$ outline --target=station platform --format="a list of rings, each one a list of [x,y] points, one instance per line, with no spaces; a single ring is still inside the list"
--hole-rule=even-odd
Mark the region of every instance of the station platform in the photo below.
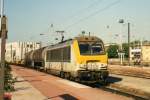
[[[23,78],[19,76],[19,75],[14,72],[12,72],[13,76],[13,77],[17,77],[17,81],[14,86],[15,86],[15,90],[16,91],[12,92],[12,100],[44,100],[46,97],[40,92],[35,88],[28,82]]]
[[[32,99],[28,99],[29,96],[33,98],[32,100],[69,100],[110,100],[111,97],[111,100],[135,100],[132,98],[117,94],[102,90],[99,88],[95,88],[85,85],[75,82],[74,82],[57,77],[49,74],[33,70],[34,69],[29,69],[24,67],[16,66],[13,65],[12,67],[14,74],[15,72],[18,78],[22,78],[24,81],[19,81],[19,85],[17,81],[15,85],[15,86],[21,88],[24,83],[25,82],[27,82],[29,86],[29,87],[31,86],[34,88],[31,90],[29,90],[30,88],[27,88],[23,90],[20,90],[23,92],[13,93],[13,96],[15,99],[12,100],[30,100]],[[27,90],[32,92],[28,93],[26,92]],[[22,95],[24,94],[23,93],[27,93],[27,95]],[[16,99],[23,97],[23,99]],[[34,95],[34,91],[38,91],[35,93]],[[33,96],[35,97],[32,97]]]

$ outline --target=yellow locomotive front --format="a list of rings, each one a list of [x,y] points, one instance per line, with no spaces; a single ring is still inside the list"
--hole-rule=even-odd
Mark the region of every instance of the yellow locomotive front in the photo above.
[[[88,36],[85,36],[81,37],[77,37],[74,41],[73,46],[73,50],[75,57],[75,61],[77,68],[76,66],[77,74],[76,72],[78,79],[87,81],[87,80],[91,81],[95,81],[104,80],[108,77],[107,62],[108,62],[107,53],[105,52],[104,45],[101,39],[97,38],[98,37]]]

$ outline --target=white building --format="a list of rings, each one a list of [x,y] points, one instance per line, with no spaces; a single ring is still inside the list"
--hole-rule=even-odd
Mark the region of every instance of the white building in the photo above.
[[[141,63],[145,65],[150,65],[150,45],[148,44],[144,45],[139,46],[141,47],[130,48],[130,61],[135,62]]]
[[[141,53],[142,51],[141,57],[142,61],[146,63],[149,63],[150,65],[150,45],[143,45],[141,49],[142,50]]]
[[[140,58],[141,56],[141,48],[130,48],[130,61],[134,61],[136,57],[137,58]]]
[[[39,49],[41,46],[41,44],[37,42],[12,42],[10,43],[6,43],[6,50],[5,57],[6,61],[14,63],[23,63],[25,55],[25,53],[26,53],[32,50]]]

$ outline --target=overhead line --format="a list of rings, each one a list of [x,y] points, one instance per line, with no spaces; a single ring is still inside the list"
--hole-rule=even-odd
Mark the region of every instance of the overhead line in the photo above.
[[[91,8],[97,5],[104,0],[96,0],[95,2],[89,5],[87,5],[89,6],[85,8],[78,12],[78,13],[82,13],[86,10]],[[70,19],[69,18],[66,20],[70,20],[71,19],[78,16],[79,15],[75,15],[75,14],[71,16],[70,15]],[[38,35],[36,34],[34,35],[33,35],[29,38],[32,39],[36,36],[37,37],[36,35]],[[39,33],[39,36],[41,34],[45,34],[47,32],[43,32]],[[52,36],[53,36],[53,35],[52,34]]]
[[[119,3],[121,1],[119,0],[118,0],[114,2],[99,10],[93,13],[86,17],[81,19],[74,23],[65,28],[66,29],[67,29],[73,26],[74,25],[75,25],[83,21],[88,19],[93,16],[94,16],[99,13],[105,11],[115,5]]]
[[[68,18],[67,17],[67,21],[68,21],[80,15],[77,13],[84,13],[85,11],[89,11],[86,9],[89,9],[97,5],[104,0],[98,0],[96,1],[88,6],[89,7],[84,8],[76,13],[75,13]]]

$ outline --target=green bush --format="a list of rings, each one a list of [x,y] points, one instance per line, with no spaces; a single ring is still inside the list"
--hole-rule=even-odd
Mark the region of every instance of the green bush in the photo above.
[[[118,58],[118,50],[119,46],[117,45],[110,45],[107,51],[108,53],[108,57],[111,58]]]
[[[128,47],[129,47],[127,43],[123,43],[123,50],[125,54],[125,58],[128,58],[129,54],[129,52]]]
[[[14,79],[11,73],[11,71],[12,71],[10,66],[7,62],[5,65],[5,70],[4,83],[4,90],[7,92],[14,91],[14,84],[16,80],[15,77]]]
[[[108,53],[108,57],[111,58],[118,58],[119,46],[120,45],[110,45],[107,51]],[[127,43],[123,43],[122,46],[122,50],[124,51],[121,51],[125,53],[125,58],[128,58],[129,53],[128,48],[128,44]]]

